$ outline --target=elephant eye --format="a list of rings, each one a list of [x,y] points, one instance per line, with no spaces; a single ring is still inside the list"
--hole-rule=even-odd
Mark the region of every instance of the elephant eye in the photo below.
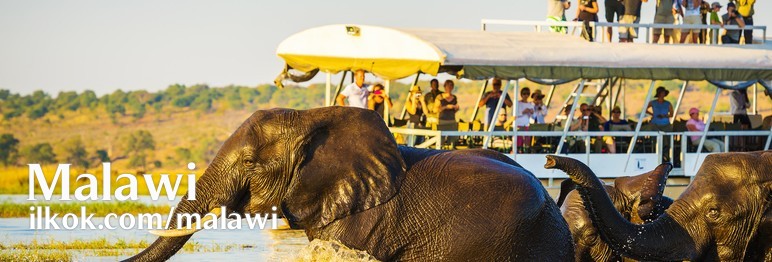
[[[254,165],[254,161],[251,159],[247,158],[243,160],[243,164],[246,166],[250,167]]]
[[[711,208],[708,213],[707,216],[711,219],[715,220],[718,219],[720,214],[719,210],[715,208]]]

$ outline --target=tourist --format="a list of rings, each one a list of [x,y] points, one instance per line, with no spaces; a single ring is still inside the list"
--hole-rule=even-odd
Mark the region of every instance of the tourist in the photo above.
[[[603,128],[604,131],[630,131],[632,130],[628,122],[621,118],[621,109],[617,106],[612,109],[611,113],[611,119],[604,123]],[[608,136],[603,138],[608,148],[608,152],[613,154],[616,153],[616,148],[615,139],[625,139],[614,137]]]
[[[579,0],[579,5],[578,5],[576,21],[580,21],[584,22],[582,34],[584,38],[591,42],[594,41],[594,32],[592,28],[589,23],[592,22],[598,22],[598,18],[597,13],[599,9],[598,8],[597,0]]]
[[[443,92],[439,90],[439,81],[436,79],[432,79],[430,82],[430,91],[424,95],[424,100],[427,106],[425,114],[426,114],[428,122],[437,123],[439,113],[436,109],[435,102],[437,97],[443,93]]]
[[[479,107],[486,106],[485,122],[486,126],[490,126],[493,121],[496,107],[498,104],[502,95],[505,97],[502,107],[500,112],[504,112],[506,118],[506,108],[511,107],[513,103],[508,94],[503,94],[501,89],[502,85],[502,80],[498,78],[493,78],[491,82],[493,90],[485,93],[479,103]]]
[[[545,124],[546,120],[545,118],[548,112],[548,106],[544,105],[543,98],[546,96],[542,94],[540,90],[535,90],[531,96],[534,106],[534,112],[533,116],[534,120],[534,123],[539,124]]]
[[[689,111],[690,119],[687,121],[686,126],[689,131],[696,132],[694,131],[701,132],[705,130],[705,123],[699,119],[699,110],[696,108],[691,108]],[[713,138],[706,138],[703,145],[710,152],[723,152],[724,144],[723,142],[717,139]],[[689,137],[693,145],[698,145],[700,140],[701,135],[694,135]]]
[[[747,114],[747,110],[750,106],[750,101],[747,93],[747,89],[742,89],[740,90],[734,90],[730,92],[730,112],[733,116],[733,123],[741,123],[743,129],[749,129],[751,125],[750,119]]]
[[[681,4],[684,9],[683,18],[684,16],[684,25],[698,25],[702,24],[701,19],[701,13],[700,9],[702,0],[682,0]],[[690,32],[692,36],[692,44],[696,44],[699,43],[698,38],[698,34],[700,33],[700,29],[682,29],[681,34],[681,38],[680,43],[685,43]]]
[[[364,84],[365,78],[365,70],[357,70],[355,73],[355,82],[348,85],[341,91],[337,98],[337,104],[341,106],[346,106],[345,101],[348,101],[348,106],[352,107],[356,107],[366,109],[368,108],[368,98],[370,93],[368,89],[368,85]]]
[[[603,118],[598,112],[594,111],[600,108],[591,107],[585,103],[580,104],[581,117],[580,118],[572,122],[570,129],[572,131],[582,131],[589,132],[602,131],[602,123],[606,123],[605,118]],[[593,152],[600,152],[602,148],[603,144],[602,139],[596,139],[593,145]]]
[[[452,92],[454,88],[454,82],[451,80],[446,80],[444,83],[445,92],[437,96],[435,100],[435,109],[439,114],[439,122],[438,129],[449,131],[457,131],[458,127],[455,115],[459,108],[457,98]],[[455,137],[448,137],[445,143],[450,145],[451,147],[455,148]]]
[[[658,0],[656,7],[654,21],[655,24],[667,24],[672,25],[675,23],[675,19],[674,15],[676,14],[677,10],[675,6],[674,0]],[[653,37],[653,43],[659,43],[660,36],[663,35],[664,30],[664,38],[663,43],[668,45],[671,41],[673,34],[673,28],[654,28],[652,33]]]
[[[727,13],[722,16],[723,21],[724,25],[736,25],[742,28],[745,26],[745,23],[738,11],[734,9],[736,9],[735,4],[731,2],[727,4]],[[722,44],[739,44],[740,42],[742,30],[736,29],[727,29],[725,33],[722,37]]]
[[[408,122],[411,126],[409,127],[425,127],[426,118],[424,114],[424,109],[428,108],[426,104],[420,88],[417,84],[411,87],[405,106],[407,112],[409,116]]]
[[[379,84],[375,84],[372,91],[368,97],[368,108],[377,112],[383,118],[385,114],[385,111],[393,106],[392,102],[390,98],[386,93],[383,85]],[[388,103],[388,107],[384,106]]]
[[[531,93],[529,87],[523,87],[520,92],[520,99],[517,103],[517,112],[515,120],[515,125],[518,131],[528,131],[529,129],[530,121],[534,113],[534,105],[528,101]],[[531,139],[530,137],[517,136],[517,147],[521,148],[525,145],[530,145]]]
[[[565,14],[565,10],[570,9],[570,1],[566,0],[547,0],[547,21],[561,22],[566,20]],[[563,33],[567,33],[567,28],[564,26],[550,26],[550,30],[553,32]]]
[[[651,124],[654,129],[665,132],[672,132],[672,126],[670,122],[670,118],[673,114],[673,109],[672,104],[668,101],[664,99],[670,92],[663,87],[658,87],[656,90],[656,100],[650,101],[648,105],[645,113],[652,116]]]
[[[730,0],[730,2],[735,2],[736,6],[738,12],[742,18],[745,25],[752,25],[754,24],[753,20],[753,16],[755,12],[754,7],[756,0]],[[753,29],[749,29],[743,31],[744,37],[744,44],[753,44]]]
[[[642,2],[646,2],[649,0],[624,0],[625,14],[620,22],[624,24],[638,24],[640,20],[640,13]],[[619,31],[620,37],[620,42],[628,42],[632,43],[634,38],[637,38],[638,32],[638,27],[620,27]]]
[[[718,13],[719,13],[722,7],[719,2],[714,2],[711,4],[711,8],[709,16],[709,24],[712,25],[718,25],[722,27],[723,27],[723,22],[722,24],[721,19]],[[710,32],[710,38],[711,44],[719,44],[716,42],[712,40],[714,39],[718,40],[718,35],[720,30],[715,29],[711,29]]]
[[[621,18],[625,12],[625,8],[622,0],[605,0],[605,15],[607,23],[621,22]],[[612,41],[613,27],[607,27],[606,35],[606,39],[609,43]],[[615,19],[616,16],[616,21]]]

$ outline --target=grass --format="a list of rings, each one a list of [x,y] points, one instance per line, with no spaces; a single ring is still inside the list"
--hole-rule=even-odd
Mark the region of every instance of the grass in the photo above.
[[[42,241],[34,240],[28,243],[12,243],[10,244],[0,243],[0,261],[72,261],[77,260],[74,254],[80,254],[90,256],[121,256],[133,254],[142,249],[148,247],[150,243],[144,240],[136,241],[128,241],[120,239],[113,241],[103,238],[89,240],[76,240],[65,242],[51,239],[47,241]],[[203,245],[196,242],[187,242],[180,251],[184,252],[226,252],[237,248],[244,249],[253,248],[253,246],[246,245],[224,244]]]
[[[93,214],[97,217],[103,217],[109,213],[123,214],[127,213],[131,214],[150,213],[154,213],[165,214],[169,212],[170,207],[166,205],[151,205],[129,201],[121,202],[81,202],[73,203],[65,202],[45,203],[41,202],[37,203],[14,203],[5,201],[0,203],[0,218],[9,218],[28,217],[31,213],[30,206],[49,206],[52,213],[66,213],[81,214],[81,206],[85,206],[87,214]]]

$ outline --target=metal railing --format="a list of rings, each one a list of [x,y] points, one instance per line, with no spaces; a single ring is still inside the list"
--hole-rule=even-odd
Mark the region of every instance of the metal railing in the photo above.
[[[761,43],[765,45],[767,36],[767,26],[763,25],[747,25],[743,27],[735,25],[724,25],[723,27],[719,25],[696,25],[682,24],[678,25],[672,24],[645,24],[641,23],[637,24],[612,23],[604,22],[588,22],[589,26],[593,29],[595,39],[598,39],[599,32],[605,32],[602,30],[596,30],[610,27],[621,27],[644,28],[646,31],[646,43],[651,43],[652,29],[703,29],[718,30],[722,29],[731,30],[759,30],[762,32]],[[481,30],[486,31],[490,25],[530,26],[534,27],[534,31],[538,32],[542,32],[544,27],[567,27],[580,28],[584,26],[584,22],[562,21],[535,21],[513,20],[491,19],[481,19]],[[718,34],[712,34],[713,43],[718,43]],[[605,38],[601,42],[605,42]]]

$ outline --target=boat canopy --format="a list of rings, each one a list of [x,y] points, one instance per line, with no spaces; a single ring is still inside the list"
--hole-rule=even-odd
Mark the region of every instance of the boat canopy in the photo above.
[[[284,40],[277,48],[277,55],[285,61],[288,68],[304,72],[317,70],[330,73],[362,69],[388,80],[400,79],[419,73],[435,75],[441,72],[448,72],[464,78],[477,80],[498,77],[504,79],[558,79],[563,80],[612,78],[642,79],[657,80],[768,81],[772,79],[772,45],[707,46],[703,45],[648,45],[616,43],[590,43],[578,37],[548,32],[499,32],[447,29],[405,29],[360,25],[346,25],[340,24],[312,28],[295,34]]]

